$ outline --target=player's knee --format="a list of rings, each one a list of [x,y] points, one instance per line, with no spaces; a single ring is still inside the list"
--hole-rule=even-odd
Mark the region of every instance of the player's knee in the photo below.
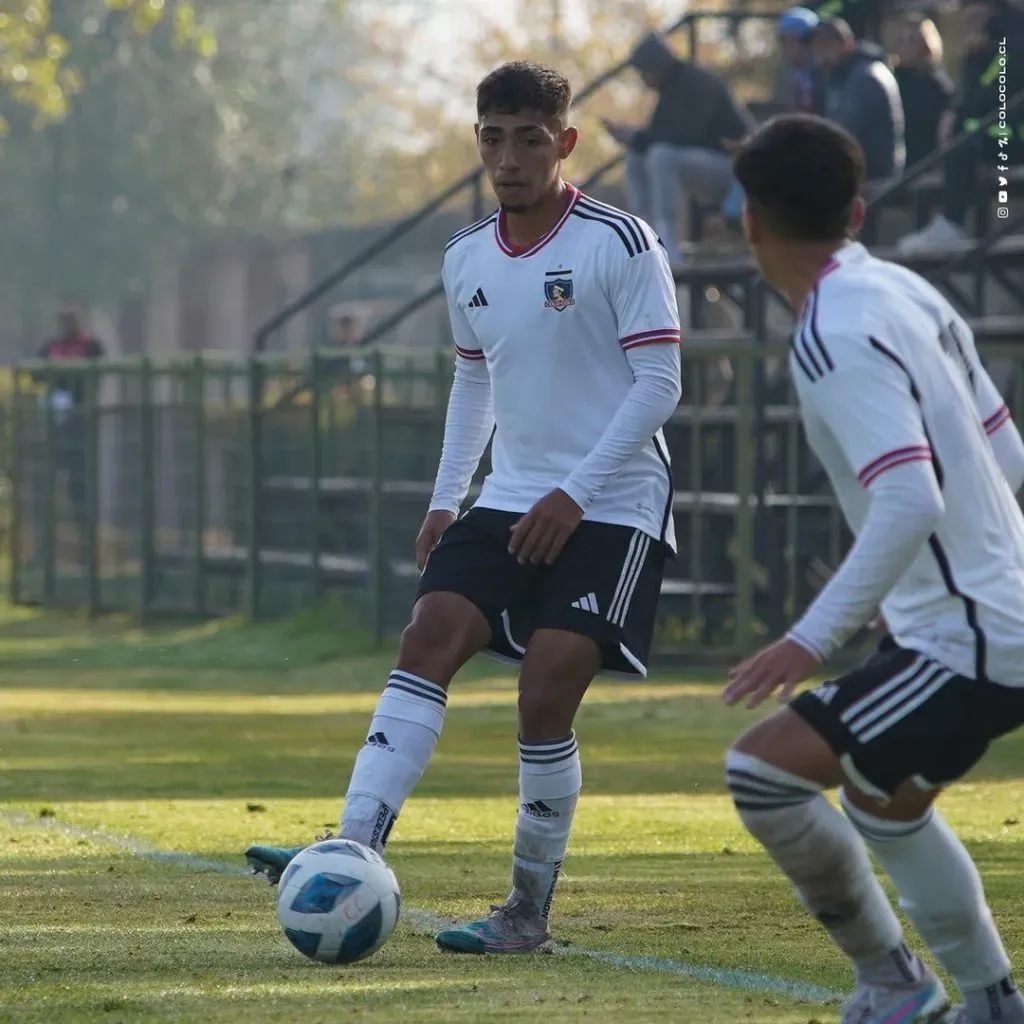
[[[452,601],[443,600],[458,595],[437,595],[440,600],[427,600],[434,595],[428,595],[417,604],[412,620],[403,632],[399,647],[398,666],[402,669],[416,674],[445,686],[463,664],[486,644],[489,638],[489,629],[483,615],[469,602],[462,598]]]
[[[518,709],[521,736],[530,740],[557,739],[569,732],[577,708],[557,686],[530,686],[520,688],[518,699]]]

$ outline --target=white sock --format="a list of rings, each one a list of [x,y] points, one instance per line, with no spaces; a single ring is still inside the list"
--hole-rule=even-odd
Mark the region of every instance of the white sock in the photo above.
[[[794,885],[802,904],[822,925],[853,962],[859,982],[867,984],[910,984],[920,979],[923,967],[905,947],[899,921],[872,869],[867,850],[854,828],[821,794],[820,786],[791,774],[750,755],[730,750],[726,759],[727,783],[741,820]]]
[[[442,687],[418,676],[396,669],[391,674],[372,719],[367,740],[357,756],[346,796],[341,823],[341,835],[381,852],[386,844],[392,827],[405,801],[421,778],[442,731],[446,711],[447,693]]]
[[[843,807],[899,891],[902,907],[938,960],[954,978],[968,1003],[972,1021],[997,1021],[1013,1024],[1024,1021],[1024,1000],[1010,980],[1011,966],[988,907],[980,876],[966,848],[934,807],[920,821],[909,823],[880,819],[853,806],[842,793]]]
[[[520,803],[516,825],[511,898],[517,897],[529,903],[537,914],[547,920],[555,888],[568,845],[575,810],[582,784],[582,774],[575,734],[571,733],[568,738],[530,743],[520,742]]]

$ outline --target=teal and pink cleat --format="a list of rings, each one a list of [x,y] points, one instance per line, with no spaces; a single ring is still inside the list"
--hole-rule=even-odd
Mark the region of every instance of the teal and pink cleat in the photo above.
[[[893,987],[859,986],[843,1009],[842,1024],[952,1024],[953,1020],[966,1022],[966,1018],[950,1017],[951,1003],[941,982],[929,972],[929,976],[916,985]]]
[[[290,862],[307,847],[302,846],[292,847],[260,846],[256,845],[248,848],[245,852],[246,862],[251,874],[264,877],[272,885],[276,885]]]
[[[490,917],[439,932],[436,937],[436,943],[442,950],[474,954],[507,953],[526,953],[537,949],[551,939],[545,920],[526,904],[516,899],[511,899],[503,905],[492,905]]]

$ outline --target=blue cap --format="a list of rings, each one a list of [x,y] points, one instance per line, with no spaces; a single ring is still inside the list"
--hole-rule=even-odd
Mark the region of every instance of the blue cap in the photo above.
[[[814,33],[820,22],[818,15],[812,10],[802,7],[793,7],[782,14],[779,19],[778,28],[780,34],[791,36],[801,39],[805,39]]]

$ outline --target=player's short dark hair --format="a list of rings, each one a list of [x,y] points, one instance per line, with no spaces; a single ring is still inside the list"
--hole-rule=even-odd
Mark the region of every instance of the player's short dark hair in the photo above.
[[[854,207],[865,178],[864,156],[856,140],[845,130],[819,117],[802,113],[774,117],[743,142],[734,162],[735,174],[746,195],[748,204],[772,233],[792,240],[813,242],[841,240],[846,237]]]
[[[556,69],[534,62],[520,60],[504,64],[488,74],[479,84],[477,90],[477,115],[482,117],[489,113],[516,114],[524,110],[538,111],[550,119],[565,118],[572,103],[572,90],[568,79]]]

